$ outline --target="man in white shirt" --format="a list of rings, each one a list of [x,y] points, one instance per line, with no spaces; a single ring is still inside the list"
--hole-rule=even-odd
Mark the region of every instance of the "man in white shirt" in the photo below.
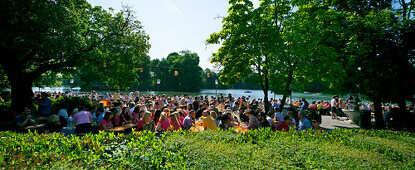
[[[332,119],[338,119],[337,114],[337,101],[338,97],[336,94],[331,101],[331,113]],[[333,116],[334,114],[334,118]]]

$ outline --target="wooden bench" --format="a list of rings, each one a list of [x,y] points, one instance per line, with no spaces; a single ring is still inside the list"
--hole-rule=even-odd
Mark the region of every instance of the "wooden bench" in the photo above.
[[[117,126],[109,129],[108,131],[111,131],[117,133],[128,133],[132,132],[132,128],[137,128],[135,127],[139,124],[135,123],[128,123],[126,124],[125,124],[121,126]]]
[[[35,125],[27,126],[20,129],[24,132],[28,132],[30,130],[32,132],[34,132],[36,130],[39,132],[43,131],[44,127],[45,129],[46,124],[38,124],[40,125]]]

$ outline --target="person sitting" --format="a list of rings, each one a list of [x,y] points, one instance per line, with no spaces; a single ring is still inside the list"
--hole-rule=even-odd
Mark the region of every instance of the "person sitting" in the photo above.
[[[191,128],[195,122],[195,111],[193,110],[191,110],[189,114],[184,119],[182,127],[183,129],[187,130]]]
[[[76,127],[76,134],[80,134],[89,133],[92,131],[92,117],[90,112],[84,110],[84,106],[80,105],[78,108],[79,112],[74,115],[73,116],[73,121]]]
[[[65,107],[60,109],[58,112],[57,116],[64,118],[66,121],[68,118],[67,108],[70,106],[66,105]]]
[[[95,114],[99,115],[97,118],[97,122],[95,123],[100,124],[102,120],[103,120],[105,116],[105,112],[103,107],[98,107],[97,109],[97,113]]]
[[[114,109],[112,110],[113,114],[113,116],[111,120],[111,121],[114,127],[115,126],[121,126],[122,124],[121,118],[119,113],[119,109]]]
[[[316,119],[312,119],[312,126],[314,130],[319,131],[323,131],[323,130],[320,126],[321,122],[320,122]]]
[[[218,118],[220,121],[219,128],[223,130],[227,130],[232,127],[232,122],[230,118],[225,114],[223,115],[222,115]]]
[[[217,117],[218,117],[217,114],[218,116],[217,112],[213,111],[209,112],[211,113],[211,116],[215,122],[217,126],[219,125],[220,121]],[[221,116],[222,114],[222,112],[218,112],[220,113]]]
[[[147,112],[149,111],[145,112],[144,116],[143,117],[143,130],[154,132],[155,130],[155,126],[154,121],[151,121],[151,112]]]
[[[272,118],[274,115],[272,111],[269,111],[268,113],[268,117],[267,115],[266,119],[270,125],[271,129],[275,129],[276,125],[276,124],[273,118]]]
[[[186,117],[184,113],[185,111],[181,109],[179,109],[177,110],[178,116],[177,116],[179,123],[180,121],[181,126],[183,124],[184,120],[185,116]]]
[[[62,126],[60,121],[59,116],[55,115],[52,115],[48,117],[48,120],[46,124],[45,131],[47,133],[60,132],[63,126]]]
[[[166,131],[170,129],[170,123],[168,119],[167,118],[167,114],[164,112],[162,112],[160,116],[159,122],[158,123],[156,127],[156,130],[159,131]]]
[[[249,123],[247,129],[250,130],[254,130],[259,128],[259,124],[260,124],[259,120],[254,116],[250,116],[249,119]]]
[[[265,112],[261,112],[258,116],[258,118],[260,122],[259,127],[262,128],[270,127],[270,125],[268,121],[267,120]]]
[[[245,123],[249,123],[249,118],[245,113],[246,110],[242,109],[241,108],[239,113],[241,113],[239,115],[240,121]]]
[[[26,126],[35,125],[36,123],[35,119],[34,118],[31,114],[31,110],[27,107],[25,107],[23,113],[17,116],[16,116],[15,120],[16,124],[19,128],[22,128]]]
[[[170,124],[171,124],[173,128],[172,130],[179,130],[181,126],[179,121],[177,117],[178,113],[177,112],[173,112],[175,113],[170,114]]]
[[[139,111],[140,113],[140,108],[139,107],[135,107],[132,114],[132,121],[133,123],[137,123],[140,118],[140,114]]]
[[[104,117],[100,123],[100,130],[106,130],[106,131],[114,126],[112,124],[111,122],[111,119],[113,115],[111,112],[107,112],[104,116]]]
[[[281,110],[280,108],[276,108],[275,116],[274,117],[274,121],[280,122],[284,120],[284,116],[282,115]]]
[[[299,120],[300,118],[298,129],[298,131],[307,130],[311,128],[311,124],[309,120],[304,116],[306,116],[306,112],[301,110],[298,114]]]
[[[312,110],[316,111],[317,109],[316,101],[313,101],[311,105],[309,107],[310,110]]]
[[[290,126],[293,127],[293,122],[291,117],[287,115],[285,117],[284,115],[284,120],[279,123],[275,128],[274,131],[278,130],[279,131],[283,131],[288,132],[290,128]]]
[[[124,123],[130,123],[130,121],[132,118],[130,114],[129,113],[129,109],[126,107],[124,107],[121,112],[121,117],[120,115],[121,119],[121,122]]]
[[[157,125],[160,119],[160,116],[162,112],[161,110],[157,109],[155,112],[154,116],[152,117],[152,121],[154,121],[154,124]]]
[[[205,130],[209,129],[213,130],[216,130],[218,126],[217,127],[216,123],[211,116],[212,113],[208,113],[210,112],[207,110],[203,111],[203,113],[204,118],[202,120],[202,125]]]

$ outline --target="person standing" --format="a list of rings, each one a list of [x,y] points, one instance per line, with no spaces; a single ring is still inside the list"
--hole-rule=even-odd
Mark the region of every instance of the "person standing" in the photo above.
[[[44,116],[49,116],[51,113],[51,106],[52,102],[50,98],[49,98],[47,93],[46,92],[42,92],[41,99],[38,103],[39,106],[38,109],[39,116],[43,117]]]
[[[302,98],[302,101],[301,110],[307,110],[309,106],[308,100],[307,102],[305,98]]]
[[[337,100],[338,96],[336,95],[332,97],[334,98],[332,99],[330,105],[331,103],[331,113],[332,119],[338,119],[337,114]]]
[[[80,105],[82,106],[78,106],[78,108],[79,112],[74,115],[73,118],[74,123],[76,127],[76,131],[75,129],[76,134],[80,134],[89,133],[92,131],[91,125],[92,121],[92,117],[90,112],[84,110],[84,106]]]

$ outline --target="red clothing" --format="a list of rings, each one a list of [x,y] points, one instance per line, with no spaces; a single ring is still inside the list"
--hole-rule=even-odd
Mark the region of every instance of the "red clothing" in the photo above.
[[[162,131],[167,131],[170,127],[170,122],[167,118],[166,120],[162,120],[158,122],[161,126],[161,128],[164,130]]]
[[[170,123],[173,127],[173,130],[179,130],[181,126],[179,122],[175,121],[171,121]]]
[[[111,126],[112,126],[112,125],[111,121],[107,121],[104,119],[103,119],[100,124],[100,130],[104,130],[103,126],[101,125],[106,125],[107,128]]]
[[[284,131],[288,132],[289,131],[289,127],[285,121],[281,121],[276,127],[276,130],[280,131]]]
[[[144,122],[141,118],[138,122],[138,123],[136,131],[141,131],[142,130],[145,123]]]
[[[112,118],[113,124],[114,126],[118,126],[121,125],[121,117],[114,117]]]
[[[183,110],[184,117],[188,117],[186,116],[188,115],[186,110]]]
[[[180,117],[179,120],[179,124],[182,125],[184,121],[184,117]]]
[[[139,113],[132,112],[134,113],[132,113],[133,121],[131,122],[136,123],[138,121],[139,117]]]

